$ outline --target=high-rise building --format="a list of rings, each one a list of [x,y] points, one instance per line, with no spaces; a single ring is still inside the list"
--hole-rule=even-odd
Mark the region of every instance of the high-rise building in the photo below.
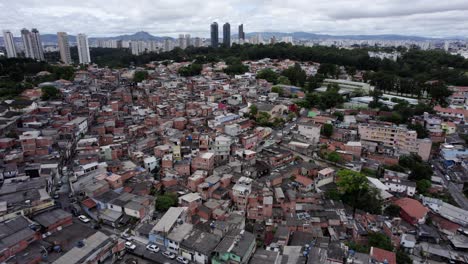
[[[191,35],[189,34],[185,34],[185,47],[188,47],[192,45],[191,40]]]
[[[32,46],[32,40],[30,31],[25,28],[24,27],[21,31],[21,37],[22,37],[24,53],[26,58],[30,58],[34,59],[34,54]]]
[[[231,43],[230,36],[231,36],[230,25],[229,23],[225,23],[223,26],[223,45],[226,47],[230,47]]]
[[[270,39],[270,44],[275,44],[277,41],[276,37],[274,36],[273,35]]]
[[[82,64],[89,64],[91,61],[90,53],[89,49],[89,45],[87,36],[84,34],[78,34],[77,37],[77,46],[79,58],[79,63]]]
[[[31,32],[32,48],[32,49],[34,56],[35,59],[42,61],[44,60],[44,52],[41,39],[39,32],[36,28],[33,28]]]
[[[194,46],[197,47],[201,47],[201,38],[197,37],[196,37],[194,41]]]
[[[217,22],[213,22],[211,25],[211,46],[216,48],[217,47],[219,46],[219,37],[218,26]]]
[[[17,57],[16,46],[15,46],[13,34],[8,30],[4,30],[3,33],[4,43],[6,50],[8,59],[9,58],[15,58]]]
[[[68,36],[66,32],[59,32],[57,33],[58,41],[58,45],[60,53],[60,57],[61,61],[65,64],[71,64],[72,62],[71,58],[69,41]]]
[[[184,34],[179,34],[178,43],[179,48],[184,49],[186,48],[185,43],[186,45],[185,38]]]
[[[240,24],[238,27],[238,33],[239,43],[243,43],[241,42],[245,41],[245,35],[243,27],[243,24]]]
[[[164,41],[164,51],[167,52],[171,50],[172,49],[171,46],[171,42],[169,38],[166,38]]]

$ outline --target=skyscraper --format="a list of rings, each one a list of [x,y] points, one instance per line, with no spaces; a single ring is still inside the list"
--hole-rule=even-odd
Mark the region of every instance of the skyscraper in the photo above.
[[[24,27],[21,31],[21,35],[23,43],[23,47],[25,55],[26,58],[30,58],[34,59],[34,54],[32,46],[32,40],[30,31],[25,28]]]
[[[60,57],[61,61],[65,64],[71,64],[72,62],[70,53],[70,49],[68,36],[66,32],[58,32],[57,34],[58,40],[58,44],[60,53]]]
[[[185,49],[186,47],[185,37],[184,34],[179,34],[178,42],[179,46],[181,49]]]
[[[169,39],[167,37],[164,41],[164,51],[167,52],[171,50],[171,43]]]
[[[86,35],[84,34],[78,34],[77,37],[77,44],[79,59],[79,63],[82,64],[88,64],[92,61],[91,60],[89,49],[88,39]]]
[[[245,41],[245,35],[243,27],[243,24],[240,24],[238,27],[238,33],[239,43],[243,43],[241,42]]]
[[[230,47],[231,43],[230,37],[231,33],[230,29],[230,25],[229,23],[225,23],[223,26],[223,45],[226,47]]]
[[[3,33],[4,40],[4,44],[6,49],[8,59],[9,58],[16,58],[17,56],[16,47],[14,41],[13,34],[8,30],[4,30]]]
[[[185,47],[188,47],[192,45],[191,40],[191,35],[189,34],[185,34],[185,40],[186,44],[185,42]]]
[[[43,61],[44,59],[44,52],[41,39],[39,32],[36,28],[33,28],[31,32],[32,48],[32,49],[35,59]]]
[[[197,47],[201,47],[201,39],[198,37],[196,37],[194,41],[194,46]]]
[[[218,26],[217,22],[213,22],[211,25],[211,46],[216,48],[217,47],[219,46],[219,39]]]

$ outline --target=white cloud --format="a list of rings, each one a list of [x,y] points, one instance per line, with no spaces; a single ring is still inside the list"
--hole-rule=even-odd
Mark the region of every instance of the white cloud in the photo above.
[[[227,21],[231,24],[233,34],[237,31],[237,24],[244,23],[245,32],[262,31],[281,31],[286,32],[301,31],[334,34],[395,34],[439,37],[448,36],[468,36],[468,1],[464,0],[441,1],[437,0],[331,0],[327,1],[309,0],[207,0],[203,1],[185,0],[137,0],[133,1],[111,0],[67,0],[24,0],[20,1],[0,0],[1,13],[0,20],[1,29],[9,29],[17,32],[24,27],[30,28],[35,27],[44,33],[54,33],[58,31],[66,31],[72,34],[83,32],[91,36],[104,36],[133,33],[142,30],[147,31],[155,35],[164,35],[175,36],[180,33],[190,33],[195,36],[207,37],[209,33],[209,25],[213,20],[221,24]]]

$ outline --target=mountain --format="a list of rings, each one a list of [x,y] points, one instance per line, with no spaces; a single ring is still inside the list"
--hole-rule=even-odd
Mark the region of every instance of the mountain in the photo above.
[[[162,41],[166,39],[167,38],[172,39],[174,38],[162,36],[154,36],[147,32],[143,31],[139,31],[131,35],[123,35],[111,37],[90,38],[90,40],[99,40],[97,39],[106,40],[125,40],[129,41],[134,40],[151,40]]]

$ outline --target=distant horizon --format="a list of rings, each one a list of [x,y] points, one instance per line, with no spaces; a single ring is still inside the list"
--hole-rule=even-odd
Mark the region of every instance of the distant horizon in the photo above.
[[[326,35],[332,37],[356,37],[360,36],[362,37],[389,36],[393,36],[413,38],[423,38],[433,40],[467,40],[467,37],[458,36],[436,37],[427,36],[421,35],[408,35],[392,33],[372,34],[334,34],[314,32],[300,31],[292,31],[288,32],[282,31],[275,31],[265,31],[245,32],[246,35],[257,34],[263,34],[261,33],[270,34],[288,34],[292,35],[294,34],[301,33],[317,35]],[[142,30],[131,33],[127,33],[107,35],[101,35],[97,36],[93,35],[90,35],[85,32],[79,32],[75,33],[65,32],[70,36],[74,37],[78,34],[86,34],[88,38],[92,39],[99,38],[112,38],[124,36],[131,36],[135,35],[139,33],[146,33],[154,37],[163,38],[170,38],[177,39],[179,34],[190,34],[192,38],[201,37],[199,38],[209,39],[209,36],[204,36],[194,35],[191,33],[178,33],[173,36],[169,34],[157,34]],[[20,29],[16,35],[14,30],[9,30],[12,32],[15,38],[21,38]],[[41,35],[57,35],[57,33],[43,33],[38,27],[37,29]],[[234,27],[231,25],[231,32],[237,32],[230,36],[238,36],[237,30],[234,31],[233,30]],[[218,32],[222,33],[222,27]],[[0,39],[4,36],[0,35]],[[1,29],[4,30],[8,30],[10,29]],[[237,24],[235,27],[237,29]]]

